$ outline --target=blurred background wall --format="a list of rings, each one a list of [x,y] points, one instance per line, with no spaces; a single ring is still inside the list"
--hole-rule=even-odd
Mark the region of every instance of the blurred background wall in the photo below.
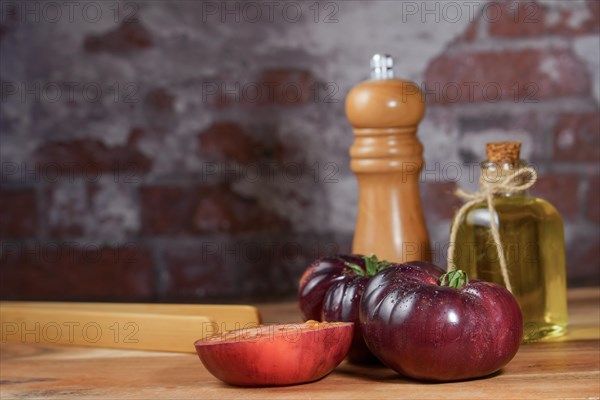
[[[395,55],[397,76],[416,81],[427,94],[427,114],[419,129],[427,164],[420,187],[436,261],[444,266],[450,219],[460,203],[451,195],[455,187],[476,188],[479,161],[484,159],[484,143],[493,140],[515,139],[524,142],[523,156],[541,172],[533,193],[551,201],[565,217],[569,286],[599,284],[600,180],[599,176],[600,18],[599,1],[329,1],[231,2],[153,1],[3,1],[0,16],[1,93],[0,294],[3,299],[61,299],[179,301],[227,301],[292,299],[301,271],[317,256],[350,251],[357,200],[357,185],[348,165],[352,133],[344,114],[344,97],[352,86],[368,77],[370,56],[378,51]]]

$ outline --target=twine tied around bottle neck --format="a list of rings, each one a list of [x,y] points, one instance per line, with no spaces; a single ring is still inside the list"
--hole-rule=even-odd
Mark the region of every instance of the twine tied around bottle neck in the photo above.
[[[495,182],[489,182],[483,179],[480,182],[480,188],[478,192],[470,193],[457,189],[455,193],[456,195],[466,201],[458,211],[454,219],[450,235],[450,241],[447,258],[447,267],[448,271],[456,270],[456,266],[454,262],[455,244],[460,223],[471,206],[482,201],[486,201],[490,217],[490,229],[497,251],[499,259],[502,277],[506,288],[512,293],[512,286],[509,278],[505,255],[501,241],[497,222],[495,217],[496,213],[493,203],[493,197],[497,194],[510,194],[526,190],[532,186],[537,180],[537,173],[533,168],[529,167],[520,168]],[[529,175],[529,179],[519,179]]]

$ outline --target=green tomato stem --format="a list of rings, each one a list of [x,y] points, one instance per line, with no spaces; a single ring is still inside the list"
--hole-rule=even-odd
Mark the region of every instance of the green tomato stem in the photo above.
[[[365,271],[358,265],[354,263],[349,262],[345,262],[345,266],[349,269],[345,271],[348,273],[352,273],[351,272],[359,276],[365,276]]]
[[[383,269],[389,266],[391,264],[384,260],[379,261],[375,254],[371,254],[370,256],[363,256],[365,263],[365,267],[364,271],[359,265],[349,262],[345,262],[346,267],[348,268],[348,273],[352,272],[359,276],[373,276]]]
[[[443,274],[440,278],[440,286],[447,286],[456,289],[460,289],[465,286],[469,284],[469,279],[467,273],[461,270],[454,270]]]

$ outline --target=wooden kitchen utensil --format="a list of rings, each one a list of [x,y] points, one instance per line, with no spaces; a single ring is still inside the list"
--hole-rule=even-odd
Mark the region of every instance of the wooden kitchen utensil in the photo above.
[[[42,343],[134,349],[186,352],[194,352],[193,341],[220,331],[255,326],[261,322],[257,309],[251,306],[235,305],[146,304],[39,302],[0,302],[0,317],[1,325],[0,338],[2,342]]]
[[[423,163],[423,146],[416,137],[417,126],[424,114],[424,97],[418,87],[412,82],[393,78],[393,62],[390,56],[377,54],[371,59],[372,78],[357,85],[349,93],[346,99],[346,114],[354,130],[355,140],[350,150],[352,171],[356,174],[359,187],[358,212],[353,244],[353,253],[368,254],[374,253],[381,259],[396,262],[431,259],[430,245],[419,195],[418,179]]]

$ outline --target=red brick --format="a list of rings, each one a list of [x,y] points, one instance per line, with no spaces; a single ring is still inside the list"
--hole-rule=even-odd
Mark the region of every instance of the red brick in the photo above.
[[[35,154],[36,160],[42,170],[48,171],[45,175],[54,177],[58,171],[67,174],[89,174],[91,178],[95,178],[98,174],[106,172],[120,172],[129,171],[130,173],[141,174],[148,172],[151,166],[151,160],[135,148],[127,145],[119,146],[108,146],[101,141],[90,139],[79,139],[71,141],[46,142],[37,149]]]
[[[597,162],[600,158],[600,113],[596,112],[594,113],[566,113],[559,116],[554,133],[554,145],[555,159],[562,161],[584,161]]]
[[[423,184],[424,189],[422,198],[425,216],[434,215],[439,218],[446,219],[452,219],[456,212],[463,203],[454,193],[457,188],[456,182],[428,182]]]
[[[261,149],[262,145],[240,126],[231,122],[219,122],[210,126],[199,134],[199,152],[201,156],[211,161],[234,161],[243,164],[249,164],[255,162],[260,158]]]
[[[478,36],[481,28],[479,19],[474,19],[476,20],[471,21],[468,26],[464,33],[461,35],[460,40],[464,42],[471,42],[475,40]]]
[[[569,50],[522,50],[520,51],[486,52],[455,54],[442,54],[430,63],[425,74],[427,91],[432,91],[427,96],[427,101],[436,103],[467,103],[509,101],[521,103],[565,96],[590,95],[591,84],[585,65]]]
[[[240,264],[234,249],[225,251],[229,243],[227,240],[208,239],[191,246],[172,246],[167,249],[164,257],[167,276],[165,288],[160,297],[172,300],[210,299],[240,296],[237,284],[237,271],[236,264]],[[229,263],[226,259],[228,254],[230,258]]]
[[[160,186],[146,187],[142,190],[142,231],[147,234],[154,235],[173,235],[182,234],[226,232],[231,233],[279,230],[288,227],[289,223],[278,215],[262,207],[256,199],[242,197],[224,185],[201,187],[164,187]]]
[[[142,232],[148,234],[161,235],[165,234],[174,235],[191,232],[191,218],[196,200],[196,195],[195,190],[191,188],[151,186],[143,188],[141,193],[142,223]]]
[[[134,146],[139,143],[140,140],[146,137],[147,132],[142,128],[140,127],[132,127],[129,133],[127,141],[128,146]]]
[[[509,38],[522,37],[529,37],[547,35],[553,35],[570,36],[584,34],[592,34],[600,31],[600,14],[597,0],[589,0],[586,5],[590,16],[579,24],[574,26],[569,22],[575,12],[581,12],[575,9],[577,4],[570,9],[556,10],[557,16],[555,22],[548,23],[549,9],[533,1],[514,1],[496,2],[498,8],[501,12],[497,18],[493,10],[489,10],[489,33],[493,36]]]
[[[260,92],[264,94],[258,98],[258,103],[262,105],[269,105],[273,104],[277,105],[290,106],[305,104],[313,98],[315,87],[315,80],[310,71],[298,69],[269,69],[263,71],[258,80],[259,87],[264,89]]]
[[[1,298],[10,299],[54,300],[138,300],[151,298],[153,294],[153,263],[150,252],[134,243],[127,246],[115,248],[102,247],[95,243],[74,243],[70,247],[56,243],[42,245],[38,244],[28,247],[17,243],[3,242],[3,249],[0,259],[0,269],[2,277],[0,281]]]
[[[578,192],[580,180],[578,174],[566,173],[551,173],[538,176],[538,180],[530,190],[531,194],[537,197],[540,197],[549,202],[557,209],[564,218],[570,219],[577,216],[579,209],[579,197]]]
[[[173,111],[174,107],[175,100],[175,96],[165,88],[154,88],[147,93],[145,99],[146,104],[152,111],[157,112],[169,112]]]
[[[3,239],[10,238],[17,238],[32,237],[36,235],[37,221],[37,216],[36,195],[34,190],[30,189],[22,189],[18,190],[4,190],[0,191],[0,235]]]
[[[121,53],[150,48],[153,44],[152,35],[144,25],[137,19],[132,18],[124,21],[120,26],[115,29],[99,35],[89,35],[85,38],[84,45],[85,51],[94,53],[99,52]]]
[[[489,33],[494,36],[507,37],[529,36],[542,35],[549,32],[545,22],[546,17],[544,8],[533,1],[524,2],[508,1],[503,2],[495,2],[489,6],[490,8],[488,19],[489,25]]]
[[[277,214],[263,207],[256,199],[243,197],[224,186],[205,188],[200,195],[193,214],[193,224],[196,231],[202,233],[207,233],[220,231],[229,232],[264,231],[279,230],[289,227],[289,223]]]
[[[590,178],[589,183],[587,201],[587,216],[591,221],[596,223],[600,223],[600,176],[597,176]]]

